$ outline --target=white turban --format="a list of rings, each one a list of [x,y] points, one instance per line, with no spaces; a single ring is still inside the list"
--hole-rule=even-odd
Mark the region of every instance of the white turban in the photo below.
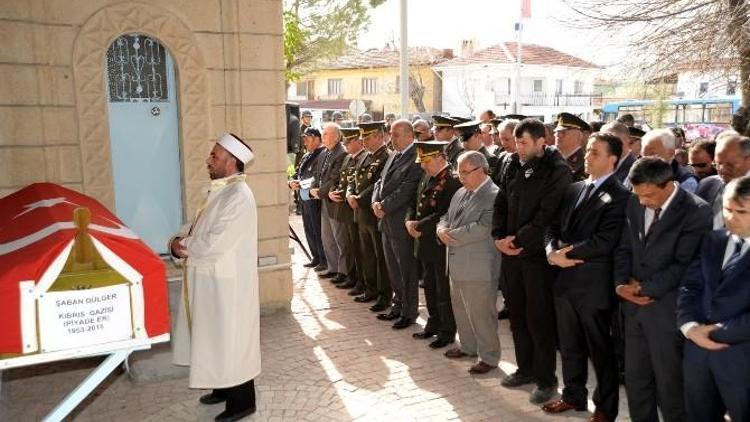
[[[219,138],[218,143],[232,155],[245,164],[247,164],[254,159],[254,155],[248,146],[243,143],[237,138],[229,133],[225,133]]]

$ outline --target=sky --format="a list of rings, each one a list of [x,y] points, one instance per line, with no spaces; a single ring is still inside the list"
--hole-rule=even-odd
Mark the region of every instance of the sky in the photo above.
[[[407,0],[408,10],[408,43],[410,47],[427,46],[438,48],[451,48],[458,53],[461,40],[473,38],[480,49],[503,41],[516,41],[514,26],[520,15],[520,0]],[[562,20],[573,13],[562,0],[531,0],[531,18],[524,20],[523,42],[547,46],[584,59],[599,65],[617,67],[625,61],[626,56],[622,41],[599,30],[576,30],[566,26]],[[370,11],[371,25],[359,35],[358,44],[359,49],[382,48],[389,41],[394,40],[398,43],[400,39],[400,0],[387,0],[384,4]]]

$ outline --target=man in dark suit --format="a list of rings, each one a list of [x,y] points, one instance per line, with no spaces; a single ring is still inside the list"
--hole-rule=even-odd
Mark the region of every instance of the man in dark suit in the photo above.
[[[744,137],[733,131],[726,131],[719,134],[716,139],[716,146],[714,160],[719,174],[701,180],[695,193],[712,206],[713,218],[713,229],[719,229],[724,227],[722,208],[722,195],[724,186],[732,180],[750,174],[750,138]]]
[[[701,239],[711,228],[711,209],[703,200],[679,187],[675,181],[672,168],[668,162],[658,157],[643,157],[632,166],[629,177],[635,196],[631,197],[626,207],[626,220],[619,245],[615,253],[614,281],[625,318],[625,382],[630,415],[634,421],[658,421],[657,405],[666,421],[685,421],[682,365],[682,337],[675,328],[677,287],[687,267],[694,258]]]
[[[348,295],[357,296],[364,294],[363,258],[360,249],[359,229],[354,217],[353,209],[345,200],[346,193],[349,185],[355,183],[356,167],[366,156],[360,137],[360,130],[356,128],[342,128],[342,143],[348,153],[341,166],[339,182],[337,187],[329,193],[329,198],[340,205],[336,218],[344,225],[347,235],[347,242],[344,252],[347,257],[348,266],[346,270],[348,281],[337,285],[338,288],[351,289]]]
[[[557,125],[554,130],[555,144],[560,153],[567,163],[570,168],[573,177],[573,181],[579,181],[583,180],[587,177],[584,167],[584,148],[583,137],[585,132],[590,132],[591,128],[587,122],[575,115],[565,112],[563,112],[558,115]]]
[[[548,262],[560,268],[554,287],[554,300],[563,376],[565,385],[562,398],[542,407],[548,413],[560,413],[571,409],[585,410],[587,401],[588,359],[591,359],[596,375],[597,387],[592,398],[597,408],[591,421],[614,421],[618,413],[618,376],[616,359],[610,333],[613,311],[616,301],[612,280],[613,252],[619,241],[624,221],[625,206],[631,194],[614,176],[614,170],[621,155],[622,141],[612,134],[597,133],[590,137],[585,156],[585,171],[590,176],[587,180],[569,185],[563,198],[560,210],[546,232],[545,239]]]
[[[629,183],[627,179],[630,169],[638,157],[631,151],[630,142],[630,135],[629,128],[624,124],[616,121],[603,125],[600,132],[611,134],[618,137],[622,144],[622,154],[613,175],[619,181],[624,185],[629,188]]]
[[[396,152],[386,164],[380,179],[376,182],[372,199],[372,210],[380,220],[379,225],[382,234],[386,263],[394,293],[393,307],[388,314],[379,315],[380,320],[393,320],[399,318],[393,325],[393,329],[403,329],[414,323],[418,315],[418,293],[417,262],[413,253],[413,239],[407,232],[404,224],[406,213],[415,197],[417,188],[424,171],[416,161],[416,151],[413,145],[414,139],[413,128],[408,120],[398,120],[391,126],[391,140]]]
[[[300,192],[300,202],[306,239],[312,255],[312,261],[303,266],[313,268],[317,271],[323,271],[327,269],[327,264],[321,237],[321,205],[320,200],[310,196],[310,189],[322,166],[325,148],[321,143],[321,132],[316,128],[310,127],[305,130],[303,140],[306,152],[300,161],[295,173],[288,183],[289,188]]]
[[[386,309],[391,303],[393,294],[386,266],[381,234],[377,227],[378,220],[370,206],[375,184],[379,178],[386,163],[390,157],[384,138],[384,121],[363,123],[359,124],[363,145],[367,151],[367,155],[363,159],[356,167],[354,182],[348,185],[346,197],[347,201],[354,211],[354,218],[358,226],[365,288],[364,294],[355,297],[355,302],[366,303],[376,301],[369,309],[374,312],[380,312]]]
[[[519,122],[515,129],[517,152],[510,156],[511,161],[505,169],[494,206],[492,235],[497,248],[502,254],[502,267],[503,291],[509,312],[516,357],[519,370],[503,379],[502,384],[507,387],[516,387],[534,382],[538,385],[532,392],[530,399],[532,403],[543,404],[550,400],[555,393],[557,382],[555,374],[555,333],[554,310],[551,288],[555,275],[553,268],[547,262],[544,249],[544,231],[558,212],[562,197],[572,178],[571,171],[557,149],[545,145],[545,127],[541,121],[531,118]]]
[[[706,178],[717,174],[716,168],[714,166],[714,162],[716,143],[715,141],[705,140],[699,140],[691,143],[688,152],[688,156],[689,160],[688,165],[694,172],[699,179],[702,180]]]
[[[417,159],[425,173],[418,186],[416,199],[407,213],[405,224],[407,231],[414,239],[414,253],[422,268],[425,299],[429,317],[423,331],[412,334],[415,339],[428,339],[436,335],[437,339],[430,343],[430,348],[440,348],[454,342],[456,331],[456,325],[451,305],[450,287],[446,269],[446,253],[445,246],[439,243],[436,236],[437,223],[448,210],[453,195],[462,185],[452,173],[450,165],[445,156],[444,149],[448,142],[430,141],[428,142],[415,142],[417,150]]]
[[[726,230],[717,230],[705,237],[702,244],[700,256],[689,267],[680,287],[677,309],[677,323],[686,338],[683,365],[685,377],[685,397],[688,421],[722,421],[726,412],[733,422],[750,420],[750,323],[750,223],[750,175],[729,182],[724,192],[723,199]]]
[[[340,177],[340,169],[347,152],[341,143],[341,131],[338,124],[330,122],[324,125],[322,137],[323,144],[326,149],[322,165],[318,176],[313,184],[310,192],[312,196],[321,200],[321,236],[328,266],[326,273],[322,274],[321,278],[331,278],[335,284],[347,282],[346,274],[348,266],[345,251],[347,240],[346,230],[343,224],[338,220],[337,215],[342,204],[333,202],[329,196],[330,192],[337,187]]]

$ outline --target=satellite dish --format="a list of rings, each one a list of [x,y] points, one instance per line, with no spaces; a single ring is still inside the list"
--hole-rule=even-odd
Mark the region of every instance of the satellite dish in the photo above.
[[[349,110],[352,116],[357,117],[366,112],[366,107],[363,101],[361,100],[352,100],[349,105]]]

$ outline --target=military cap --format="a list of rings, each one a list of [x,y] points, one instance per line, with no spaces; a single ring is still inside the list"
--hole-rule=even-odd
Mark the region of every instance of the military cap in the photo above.
[[[504,120],[510,119],[515,120],[523,120],[527,118],[527,116],[518,114],[509,114],[501,117]]]
[[[645,131],[639,128],[635,127],[628,127],[629,135],[630,137],[637,138],[642,138],[646,133]]]
[[[447,142],[431,140],[429,141],[414,141],[414,144],[417,150],[417,155],[415,161],[417,163],[425,163],[430,161],[433,157],[438,155],[443,152],[446,145],[449,143]]]
[[[434,126],[437,128],[444,127],[453,127],[461,122],[451,117],[447,116],[437,115],[433,115],[432,118],[434,122]]]
[[[554,130],[557,131],[561,131],[569,129],[576,129],[584,131],[591,131],[591,127],[587,122],[575,115],[567,112],[563,112],[558,115],[557,124]]]
[[[303,110],[301,114],[303,118],[304,117],[311,117],[313,116],[311,111],[306,109],[307,110]]]
[[[480,126],[481,122],[477,120],[478,121],[471,121],[457,125],[453,128],[460,131],[461,142],[467,141],[472,135],[480,132]]]
[[[333,121],[335,121],[338,119],[343,119],[343,115],[339,112],[334,112],[331,117],[332,122]]]
[[[304,136],[310,136],[321,137],[321,133],[317,128],[313,127],[309,127],[305,129]]]
[[[341,128],[342,135],[343,141],[347,143],[350,141],[355,140],[359,138],[361,132],[359,128]]]
[[[361,129],[361,135],[363,138],[371,134],[379,131],[383,132],[385,128],[385,121],[373,121],[369,122],[363,122],[358,125],[359,129]]]
[[[468,117],[458,116],[450,116],[455,120],[456,120],[460,123],[467,123],[472,121],[472,119]]]
[[[490,119],[489,123],[494,127],[496,128],[503,120],[506,120],[503,118],[498,117]]]

